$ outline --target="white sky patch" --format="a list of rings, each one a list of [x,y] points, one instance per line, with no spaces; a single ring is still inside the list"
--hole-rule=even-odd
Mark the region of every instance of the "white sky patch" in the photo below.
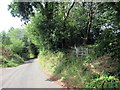
[[[11,13],[10,15],[10,11],[8,11],[8,5],[13,1],[11,0],[2,0],[0,3],[0,13],[1,11],[0,18],[0,32],[4,31],[7,32],[8,31],[10,27],[19,28],[20,28],[24,25],[23,24],[20,20],[21,19],[16,17],[12,17]]]

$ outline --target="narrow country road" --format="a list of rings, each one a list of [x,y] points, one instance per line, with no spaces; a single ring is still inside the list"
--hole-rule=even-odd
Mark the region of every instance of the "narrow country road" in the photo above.
[[[61,86],[60,86],[55,83],[51,81],[50,82],[48,78],[40,68],[40,66],[37,59],[33,59],[26,62],[26,63],[21,65],[17,67],[9,68],[0,68],[0,78],[2,82],[2,85],[0,81],[0,86],[0,87],[5,88],[61,88]]]

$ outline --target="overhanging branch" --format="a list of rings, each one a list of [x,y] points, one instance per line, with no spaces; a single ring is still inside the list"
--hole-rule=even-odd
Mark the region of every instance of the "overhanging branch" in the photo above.
[[[69,15],[70,11],[73,7],[75,3],[75,1],[74,1],[69,9],[67,13],[67,15],[64,20],[65,21],[66,21]]]

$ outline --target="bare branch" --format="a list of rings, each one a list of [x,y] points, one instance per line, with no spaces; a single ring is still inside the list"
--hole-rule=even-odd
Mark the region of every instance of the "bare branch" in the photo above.
[[[69,9],[67,13],[67,15],[64,20],[66,21],[69,15],[70,11],[73,7],[75,3],[75,1],[74,1]]]

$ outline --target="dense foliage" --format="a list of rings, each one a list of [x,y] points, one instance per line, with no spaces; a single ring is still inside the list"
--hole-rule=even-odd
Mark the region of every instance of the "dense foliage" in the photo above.
[[[39,50],[39,56],[42,60],[41,62],[44,66],[49,67],[50,71],[56,75],[60,74],[62,76],[66,79],[71,81],[73,83],[79,88],[80,82],[86,86],[92,88],[118,88],[119,84],[119,79],[116,79],[116,77],[119,78],[119,73],[120,69],[119,65],[120,51],[120,39],[119,41],[120,33],[120,2],[112,2],[106,3],[98,2],[100,3],[90,2],[59,2],[61,3],[55,2],[12,2],[9,6],[9,10],[14,17],[16,16],[20,18],[25,21],[26,26],[24,31],[18,30],[10,30],[7,36],[3,32],[3,44],[9,46],[10,50],[21,57],[26,58],[31,52],[37,56]],[[86,56],[81,59],[76,58],[70,54],[69,49],[72,50],[74,46],[84,46],[92,49],[89,50],[90,54]],[[101,67],[96,66],[103,66],[102,71],[95,71]],[[115,68],[117,69],[113,72],[111,68]],[[106,72],[106,77],[101,75]],[[107,54],[110,58],[105,59]],[[22,35],[26,32],[27,30],[27,35]],[[91,67],[92,63],[95,68]],[[107,64],[110,69],[106,68]],[[104,69],[108,71],[103,71]]]
[[[2,51],[2,55],[1,62],[5,67],[8,66],[8,67],[13,66],[20,65],[18,64],[24,63],[25,60],[28,60],[26,59],[32,56],[30,56],[31,54],[34,58],[35,55],[38,55],[34,53],[38,52],[33,50],[37,50],[32,42],[30,42],[30,40],[28,38],[27,33],[26,31],[22,29],[18,29],[10,28],[10,29],[7,33],[3,32],[0,33],[1,43],[2,41],[2,48],[1,46]]]
[[[103,40],[102,37],[104,37],[103,33],[105,34],[107,31],[111,33],[113,33],[113,38],[110,39],[112,43],[114,41],[114,37],[116,40],[119,36],[118,35],[119,32],[118,31],[120,29],[119,20],[119,6],[120,2],[106,3],[97,3],[89,2],[91,3],[81,2],[82,3],[74,2],[73,3],[67,2],[66,3],[60,2],[62,3],[54,2],[46,2],[42,3],[38,2],[14,2],[9,5],[9,11],[10,9],[12,15],[15,16],[21,17],[22,20],[26,20],[24,21],[26,22],[30,20],[31,22],[27,27],[28,31],[33,35],[34,41],[39,48],[43,47],[48,49],[52,49],[56,50],[60,48],[64,48],[66,49],[72,47],[76,45],[79,46],[79,45],[94,44],[94,43],[102,45],[102,41],[100,44],[100,40]],[[103,48],[99,48],[103,51],[101,52],[105,52]],[[114,46],[118,47],[119,43],[116,45]],[[109,51],[105,53],[112,52],[110,51]],[[106,48],[109,48],[110,47],[107,45],[105,45],[109,47]],[[116,33],[117,31],[117,36],[116,37]]]
[[[113,64],[106,61],[109,61],[109,58],[106,56],[100,58],[102,59],[97,59],[94,61],[89,60],[93,57],[91,57],[92,50],[87,57],[80,58],[76,58],[73,54],[73,53],[70,49],[69,53],[66,54],[62,52],[45,51],[41,51],[38,58],[41,60],[39,61],[42,67],[43,68],[48,72],[54,76],[56,77],[57,75],[57,79],[63,80],[61,81],[63,82],[67,82],[67,87],[72,88],[98,88],[102,89],[111,88],[120,88],[120,80],[118,79],[119,75],[115,74],[114,75],[116,76],[113,76],[107,72],[112,72],[114,73],[114,70],[116,70],[116,68],[115,66],[113,71],[111,68],[113,67],[109,67]],[[118,73],[120,71],[116,72]],[[110,68],[107,68],[108,67]]]
[[[120,84],[120,81],[113,76],[101,76],[101,77],[96,79],[89,83],[88,82],[88,87],[91,88],[119,88]]]

